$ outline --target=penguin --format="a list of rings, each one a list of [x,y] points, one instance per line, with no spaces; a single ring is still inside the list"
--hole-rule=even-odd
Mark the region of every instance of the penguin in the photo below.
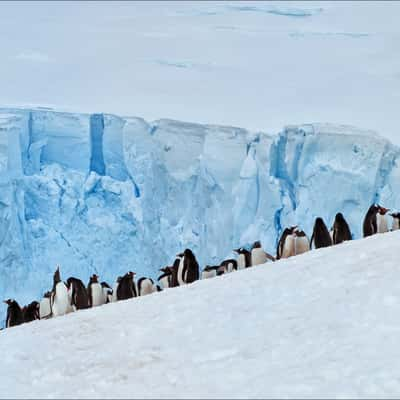
[[[296,228],[294,232],[295,237],[294,244],[294,251],[295,255],[299,255],[304,253],[310,250],[310,242],[307,236],[303,230],[300,230]]]
[[[376,204],[372,204],[374,205],[371,205],[366,214],[363,223],[363,236],[364,238],[372,235],[377,233],[377,213],[379,212],[379,208],[381,208]]]
[[[162,276],[161,274],[157,279],[158,283],[159,281],[160,283],[164,289],[169,288],[170,286],[171,275],[172,275],[171,271],[168,268],[170,267],[165,267],[167,268],[162,268],[161,267],[160,272],[162,272]]]
[[[118,300],[117,297],[117,292],[119,284],[122,279],[122,278],[120,275],[118,278],[117,276],[116,282],[114,284],[112,291],[112,302],[116,302]]]
[[[109,286],[107,282],[103,281],[101,284],[103,292],[103,298],[104,296],[103,304],[107,304],[112,302],[113,300],[113,289]]]
[[[71,304],[74,311],[82,309],[86,309],[89,308],[89,297],[86,288],[81,280],[73,277],[67,278],[67,286],[70,294]]]
[[[94,273],[90,278],[90,279],[87,290],[89,302],[89,307],[94,307],[99,306],[105,304],[104,299],[105,301],[104,296],[103,289],[101,285],[98,281],[98,276]]]
[[[269,261],[267,260],[275,261],[275,258],[264,251],[263,249],[260,241],[256,241],[253,245],[251,251],[251,265],[253,266],[263,264],[264,264]]]
[[[52,317],[51,300],[52,294],[53,293],[49,291],[44,294],[44,295],[40,303],[39,311],[40,319],[47,319]]]
[[[130,271],[123,276],[120,281],[117,288],[117,300],[124,300],[129,299],[135,297],[137,297],[136,286],[134,282],[134,277],[135,273]]]
[[[23,319],[25,323],[40,319],[40,306],[39,302],[35,301],[33,301],[28,305],[24,307],[23,308]]]
[[[238,264],[237,260],[233,259],[228,259],[221,262],[220,266],[224,268],[224,272],[227,273],[229,273],[237,270],[238,268]]]
[[[174,263],[173,266],[167,267],[171,274],[170,277],[169,284],[171,288],[179,286],[178,276],[178,272],[180,263],[180,258],[177,258]]]
[[[383,207],[379,206],[379,210],[376,216],[377,220],[377,233],[385,233],[389,231],[388,226],[387,218],[386,215],[389,210]]]
[[[394,213],[391,213],[390,215],[392,218],[393,219],[392,224],[392,231],[399,230],[400,228],[400,213],[398,212]]]
[[[336,214],[335,219],[333,226],[333,229],[332,242],[334,245],[342,243],[344,241],[352,240],[352,237],[350,229],[347,222],[343,216],[340,212]]]
[[[220,266],[211,266],[207,265],[203,270],[201,275],[201,279],[207,279],[212,278],[217,276],[217,271]]]
[[[138,291],[137,289],[138,296],[142,296],[150,294],[154,292],[154,282],[151,278],[147,278],[143,277],[138,280],[137,285]]]
[[[246,249],[242,247],[240,248],[232,250],[238,254],[237,267],[238,269],[242,269],[251,267],[251,253]]]
[[[276,259],[287,258],[291,257],[291,256],[295,255],[295,239],[294,232],[297,227],[298,226],[293,226],[289,228],[285,228],[278,242],[277,249],[277,254]]]
[[[313,231],[313,233],[311,237],[311,247],[312,245],[316,249],[324,247],[328,247],[332,245],[332,240],[328,230],[322,218],[318,217],[315,221]]]
[[[70,304],[68,289],[64,282],[61,281],[59,267],[58,267],[54,274],[53,279],[53,287],[51,299],[51,303],[52,315],[55,317],[64,315],[72,311],[72,307]]]
[[[8,299],[3,302],[8,305],[7,311],[6,322],[6,328],[8,328],[22,324],[24,322],[23,313],[19,305],[16,301],[12,299]]]
[[[187,284],[189,284],[194,282],[199,279],[199,265],[193,252],[189,249],[185,249],[184,254],[185,280]]]

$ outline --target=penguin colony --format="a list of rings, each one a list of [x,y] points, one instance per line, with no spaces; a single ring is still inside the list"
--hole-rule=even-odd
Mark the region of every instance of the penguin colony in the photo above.
[[[161,274],[158,278],[158,285],[150,278],[142,277],[136,282],[134,272],[130,271],[124,275],[118,277],[112,287],[105,282],[99,282],[99,278],[95,273],[91,276],[87,286],[79,279],[74,277],[68,278],[66,282],[62,281],[58,266],[53,277],[53,286],[51,291],[46,292],[40,302],[35,301],[21,308],[13,298],[4,301],[8,306],[6,320],[6,328],[41,319],[46,319],[109,303],[146,295],[166,289],[189,284],[200,279],[206,279],[269,262],[298,255],[311,250],[339,244],[352,239],[351,231],[342,213],[337,213],[330,231],[321,217],[317,217],[315,221],[310,241],[305,232],[295,226],[287,227],[283,232],[278,242],[275,257],[264,251],[260,241],[256,241],[250,250],[243,247],[234,250],[237,255],[237,259],[228,259],[215,266],[207,265],[200,274],[199,265],[193,252],[189,249],[177,255],[173,264],[160,269]],[[367,237],[379,233],[384,233],[389,231],[386,215],[389,210],[377,204],[373,204],[368,210],[363,221],[363,236]],[[393,218],[391,231],[400,229],[400,213],[388,213]]]

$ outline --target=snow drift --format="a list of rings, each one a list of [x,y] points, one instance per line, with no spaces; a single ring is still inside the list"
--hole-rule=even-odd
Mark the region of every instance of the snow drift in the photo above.
[[[63,279],[73,274],[86,281],[93,272],[111,283],[117,275],[133,270],[140,275],[155,276],[157,269],[172,262],[175,254],[187,247],[192,248],[201,265],[220,262],[223,258],[232,256],[231,249],[260,239],[267,251],[273,253],[278,235],[286,225],[297,223],[309,234],[316,216],[321,216],[330,225],[336,212],[340,210],[348,220],[355,236],[359,238],[363,215],[372,201],[378,201],[387,207],[396,207],[400,200],[396,186],[400,182],[399,149],[378,135],[345,126],[314,124],[287,127],[276,136],[228,126],[201,125],[169,120],[161,120],[150,123],[142,119],[104,114],[73,114],[41,109],[0,109],[0,298],[12,297],[23,303],[31,302],[49,288],[56,263],[60,265]]]
[[[400,232],[393,232],[310,252],[293,258],[259,266],[142,297],[82,311],[49,320],[37,321],[0,332],[0,350],[2,357],[0,368],[0,392],[4,397],[57,398],[264,398],[397,398],[400,389],[398,375],[400,364],[399,332],[400,298],[400,285],[397,249],[400,238]]]

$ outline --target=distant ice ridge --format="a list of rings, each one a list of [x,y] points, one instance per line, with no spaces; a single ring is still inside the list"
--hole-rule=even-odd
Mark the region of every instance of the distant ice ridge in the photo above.
[[[74,275],[86,281],[94,271],[110,283],[120,274],[132,269],[140,275],[156,277],[159,268],[172,262],[176,253],[188,247],[193,249],[201,265],[220,262],[223,258],[233,256],[232,249],[260,239],[267,251],[274,253],[277,237],[285,226],[296,223],[310,234],[315,217],[320,216],[330,225],[337,211],[341,211],[347,219],[356,237],[360,237],[363,214],[372,202],[377,201],[390,208],[398,207],[400,200],[398,189],[400,181],[399,149],[376,134],[345,126],[314,124],[287,127],[276,136],[232,127],[194,124],[163,119],[150,123],[140,118],[115,116],[106,114],[75,114],[35,109],[0,109],[0,298],[13,297],[22,303],[30,301],[49,289],[56,264],[60,264],[63,278]]]

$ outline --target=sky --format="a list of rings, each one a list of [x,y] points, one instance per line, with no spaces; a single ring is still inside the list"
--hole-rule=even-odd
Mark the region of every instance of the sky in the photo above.
[[[318,122],[346,124],[373,130],[399,144],[400,64],[400,2],[170,2],[0,2],[0,106],[47,106],[70,111],[103,112],[142,117],[150,121],[162,118],[169,118],[195,122],[230,125],[277,134],[285,125]]]

